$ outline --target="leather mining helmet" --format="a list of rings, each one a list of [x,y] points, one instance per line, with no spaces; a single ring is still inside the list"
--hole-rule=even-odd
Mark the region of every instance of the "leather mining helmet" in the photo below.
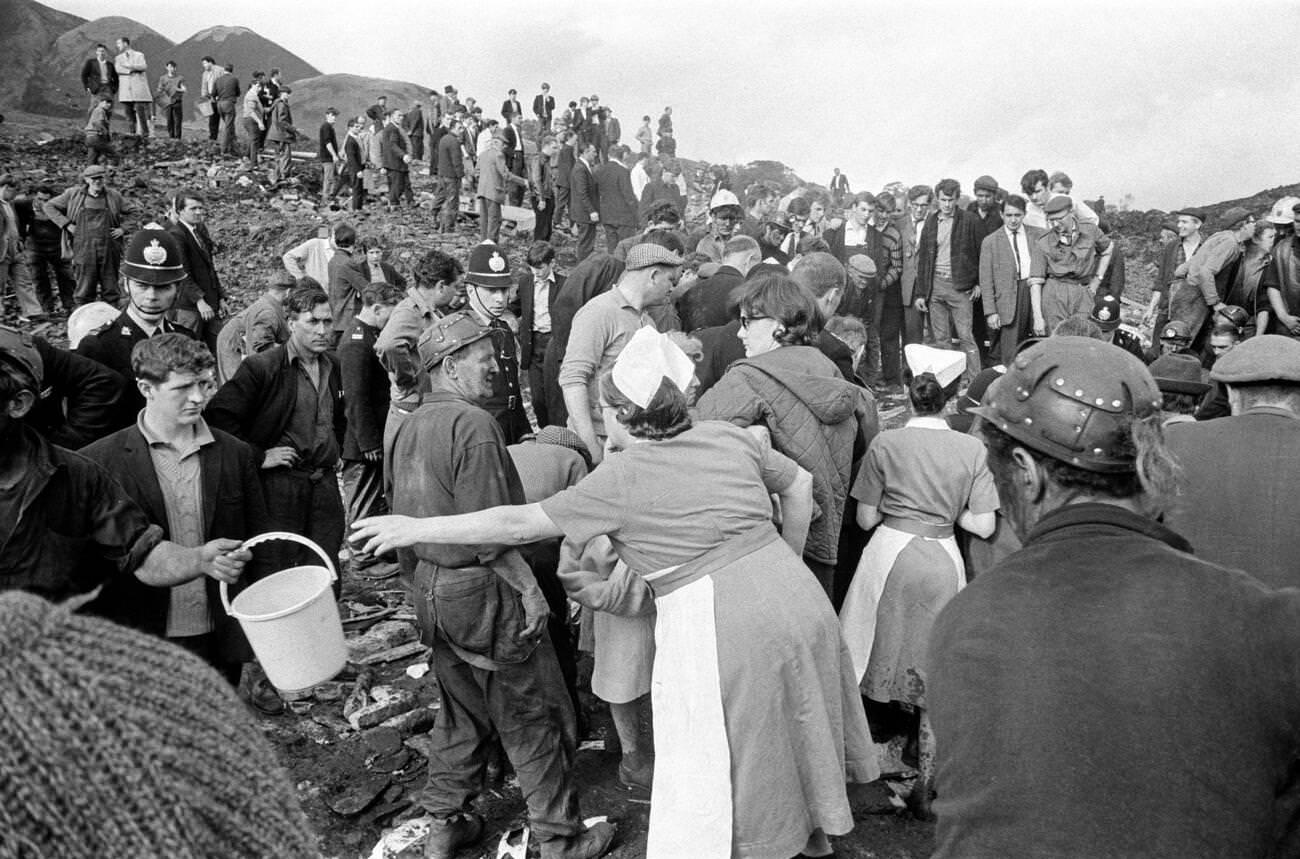
[[[982,405],[971,410],[1026,447],[1086,471],[1104,473],[1123,473],[1135,470],[1135,459],[1124,428],[1133,418],[1147,416],[1161,409],[1162,396],[1153,378],[1139,359],[1119,347],[1086,337],[1052,336],[1018,354],[1004,376],[996,380],[985,394]]]

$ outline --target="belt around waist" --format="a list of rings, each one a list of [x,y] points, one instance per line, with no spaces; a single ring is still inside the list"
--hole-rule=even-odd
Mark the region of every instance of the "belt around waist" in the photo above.
[[[313,469],[293,468],[288,469],[286,473],[298,478],[309,480],[313,482],[319,481],[329,474],[333,474],[333,468],[318,467]]]
[[[1048,281],[1054,281],[1084,285],[1090,282],[1091,278],[1085,278],[1077,276],[1054,275],[1049,274],[1044,278]]]
[[[881,524],[892,529],[917,536],[933,539],[945,539],[953,536],[954,532],[952,525],[938,525],[890,516],[885,516]]]
[[[646,575],[646,583],[656,597],[664,596],[682,587],[721,569],[738,559],[752,553],[781,538],[773,525],[769,522],[758,525],[746,532],[730,538],[718,546],[695,559],[656,574]]]

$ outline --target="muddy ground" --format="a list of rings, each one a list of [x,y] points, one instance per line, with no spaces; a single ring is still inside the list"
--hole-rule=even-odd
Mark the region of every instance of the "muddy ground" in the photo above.
[[[420,750],[422,731],[436,710],[436,690],[429,678],[407,677],[406,668],[420,664],[424,656],[404,641],[406,656],[368,666],[351,665],[338,680],[277,716],[259,716],[259,723],[294,781],[327,857],[368,857],[383,832],[418,814],[411,797],[425,777],[426,761]],[[455,237],[435,235],[427,210],[343,212],[319,204],[315,168],[298,165],[298,179],[284,187],[269,189],[264,170],[241,170],[236,161],[214,159],[209,144],[191,128],[184,141],[153,140],[146,150],[120,143],[121,155],[109,183],[137,201],[151,220],[165,217],[164,196],[181,186],[199,188],[206,194],[209,229],[218,244],[217,264],[234,313],[255,298],[287,249],[314,235],[318,226],[347,219],[363,237],[381,237],[400,270],[415,256],[435,246],[464,258],[477,239],[476,225],[466,218]],[[617,741],[606,710],[588,694],[583,701],[589,725],[577,762],[584,814],[608,816],[620,833],[612,856],[627,859],[644,855],[648,801],[623,789],[617,778]],[[78,183],[84,155],[76,123],[11,113],[0,127],[0,172],[14,173],[23,187],[47,183],[59,188]],[[899,814],[885,782],[854,789],[857,829],[836,844],[839,857],[897,859],[928,856],[932,845],[933,827]],[[349,636],[366,634],[364,617],[380,613],[398,640],[413,633],[411,605],[397,580],[361,580],[345,567],[344,617],[363,616],[350,626]],[[500,833],[520,823],[522,806],[517,785],[510,779],[485,791],[481,802],[490,827],[482,846],[462,855],[495,857]],[[350,704],[373,702],[377,696],[397,696],[392,719],[357,730],[343,717]],[[515,265],[521,267],[528,239],[506,230],[502,238]],[[64,319],[54,319],[37,330],[57,343],[65,338]],[[432,190],[432,181],[417,167],[412,176],[416,197]],[[573,238],[560,241],[560,268],[573,262]],[[897,421],[902,405],[895,399],[881,403],[885,419]],[[11,298],[4,301],[3,321],[16,326],[17,309]],[[704,203],[695,195],[690,214],[700,217]]]

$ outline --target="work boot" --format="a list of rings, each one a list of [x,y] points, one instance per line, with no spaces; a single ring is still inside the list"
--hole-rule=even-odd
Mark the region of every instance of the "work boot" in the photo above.
[[[606,822],[599,822],[582,832],[569,838],[559,838],[541,842],[541,859],[596,859],[608,850],[613,840],[615,833],[613,826]]]
[[[482,837],[483,827],[483,818],[476,814],[468,812],[445,818],[434,818],[425,846],[424,859],[452,859],[459,849],[478,841]]]

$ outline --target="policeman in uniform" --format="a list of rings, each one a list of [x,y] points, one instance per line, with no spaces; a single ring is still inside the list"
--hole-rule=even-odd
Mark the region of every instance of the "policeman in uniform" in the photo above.
[[[1133,355],[1145,363],[1145,356],[1140,340],[1120,327],[1121,319],[1121,303],[1117,297],[1109,293],[1098,293],[1095,297],[1093,307],[1089,318],[1099,326],[1108,336],[1107,341]]]
[[[530,826],[545,859],[587,859],[603,854],[614,834],[607,823],[584,830],[571,773],[576,744],[575,716],[546,627],[548,606],[530,569],[516,549],[500,545],[420,544],[414,547],[416,591],[428,597],[416,605],[441,693],[441,708],[433,730],[428,782],[418,801],[434,818],[425,856],[446,859],[481,837],[483,821],[470,807],[482,784],[492,735],[497,734],[515,770],[527,805]],[[499,422],[482,407],[493,399],[500,351],[495,330],[469,311],[457,311],[434,321],[420,338],[417,348],[431,386],[420,407],[402,422],[393,441],[393,512],[417,517],[446,516],[526,501]],[[471,272],[491,272],[486,257],[471,257]]]
[[[478,323],[491,329],[497,364],[491,397],[482,405],[500,424],[508,444],[515,444],[532,430],[523,406],[519,377],[518,345],[511,326],[501,318],[507,307],[510,289],[515,285],[508,259],[500,246],[492,242],[482,242],[471,251],[465,276],[467,306]]]
[[[976,409],[1005,518],[1023,540],[1024,547],[976,578],[945,607],[932,630],[929,699],[938,748],[936,857],[1034,854],[1057,857],[1130,856],[1265,856],[1294,854],[1300,829],[1295,809],[1300,782],[1300,591],[1270,591],[1248,575],[1197,559],[1184,539],[1156,521],[1176,471],[1159,427],[1160,392],[1142,362],[1122,350],[1091,338],[1053,337],[1020,353]]]
[[[174,236],[155,224],[150,224],[133,235],[126,248],[121,269],[128,301],[126,309],[103,331],[83,337],[76,350],[80,354],[98,361],[120,375],[124,381],[118,409],[109,432],[132,425],[146,401],[134,383],[131,356],[135,344],[159,333],[178,332],[194,338],[194,332],[165,318],[176,299],[180,283],[187,277],[180,248]]]

